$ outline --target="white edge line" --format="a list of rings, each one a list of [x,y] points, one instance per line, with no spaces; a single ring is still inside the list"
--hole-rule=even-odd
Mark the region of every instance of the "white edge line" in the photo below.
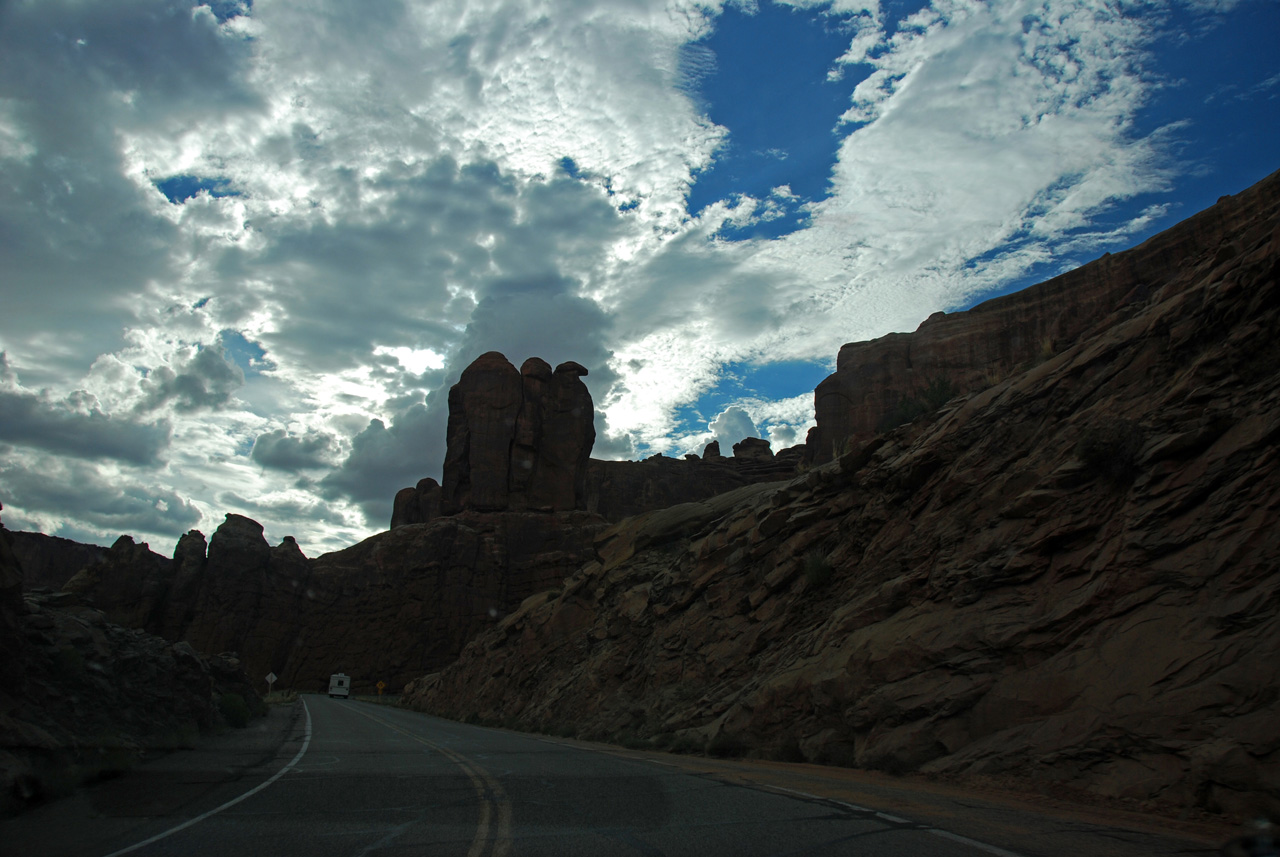
[[[302,700],[306,717],[305,737],[302,747],[291,761],[267,780],[245,793],[215,808],[170,829],[135,844],[108,854],[106,857],[116,857],[133,851],[158,841],[192,826],[243,801],[274,783],[297,764],[308,749],[312,734],[312,724],[310,712],[305,700]]]

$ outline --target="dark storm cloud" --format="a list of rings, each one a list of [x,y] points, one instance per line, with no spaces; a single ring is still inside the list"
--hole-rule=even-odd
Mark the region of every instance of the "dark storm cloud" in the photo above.
[[[58,401],[28,391],[8,389],[0,391],[0,439],[15,444],[84,459],[112,459],[143,465],[157,464],[170,442],[171,426],[168,420],[141,423],[102,412],[91,397],[83,393]]]
[[[335,439],[330,435],[320,432],[308,433],[302,436],[291,436],[284,430],[276,430],[259,435],[255,440],[249,458],[264,467],[289,472],[328,466],[336,448]]]
[[[151,411],[170,403],[177,412],[189,412],[205,409],[217,409],[227,404],[233,393],[245,383],[244,372],[228,359],[222,345],[201,347],[191,359],[176,370],[165,365],[152,371],[141,383],[146,398],[137,406],[139,411]]]
[[[24,524],[33,529],[42,529],[38,521],[52,521],[56,526],[45,528],[45,532],[79,540],[109,544],[122,533],[144,538],[161,538],[154,549],[167,555],[179,536],[200,523],[201,513],[192,503],[172,490],[125,476],[104,477],[93,465],[78,461],[40,456],[21,461],[7,455],[0,463],[0,482],[3,486],[6,521],[11,517],[10,506],[20,507]]]
[[[417,404],[395,415],[389,427],[380,420],[374,420],[352,440],[352,449],[343,464],[320,481],[319,488],[325,496],[334,499],[344,496],[357,503],[371,526],[385,526],[390,518],[394,496],[399,489],[416,483],[426,472],[431,459],[443,461],[443,437],[435,436],[443,422],[435,415],[439,410]],[[441,448],[436,452],[430,452],[435,440]]]

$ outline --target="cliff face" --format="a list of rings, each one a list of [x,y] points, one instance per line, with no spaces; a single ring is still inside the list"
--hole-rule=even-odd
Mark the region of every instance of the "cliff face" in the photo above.
[[[748,439],[756,442],[738,450],[745,454],[729,457],[720,455],[717,443],[710,444],[705,455],[674,459],[658,455],[642,461],[589,461],[586,479],[586,508],[613,523],[630,516],[683,503],[700,501],[751,484],[784,480],[794,477],[801,457],[801,450],[785,450],[774,457],[766,440]]]
[[[291,540],[270,550],[260,532],[241,535],[243,553],[254,553],[256,560],[236,567],[218,565],[222,527],[210,542],[208,565],[192,619],[180,634],[202,652],[237,651],[252,676],[276,672],[280,687],[306,690],[326,688],[331,672],[349,673],[358,692],[371,692],[379,679],[397,691],[410,679],[455,660],[464,643],[537,591],[555,586],[593,554],[593,539],[605,523],[585,511],[549,514],[466,512],[379,534],[341,551],[306,560]]]
[[[1248,191],[1229,198],[1123,253],[1109,254],[1084,266],[1019,292],[993,299],[958,314],[933,313],[914,333],[894,333],[871,341],[846,344],[839,351],[836,371],[815,389],[815,426],[806,441],[807,462],[820,464],[834,459],[852,443],[864,442],[892,422],[905,406],[929,397],[931,386],[951,394],[974,392],[1065,349],[1087,335],[1109,328],[1144,306],[1181,261],[1219,252],[1230,253],[1233,236],[1263,214],[1266,193]]]
[[[408,698],[417,709],[595,734],[694,740],[727,750],[949,776],[992,778],[1020,786],[1256,816],[1280,810],[1280,384],[1280,174],[1192,219],[1189,226],[1076,277],[1083,289],[1107,271],[1145,286],[1096,328],[1033,365],[783,484],[752,485],[713,499],[637,516],[615,525],[597,541],[598,560],[575,573],[560,592],[537,595],[466,647],[456,665],[414,683]]]
[[[145,751],[186,746],[200,733],[224,725],[218,706],[224,694],[237,693],[252,711],[262,712],[263,705],[236,660],[198,655],[188,643],[175,643],[109,622],[101,611],[88,606],[72,593],[40,594],[20,592],[23,571],[10,547],[10,532],[0,528],[0,816],[24,809],[30,804],[65,792],[82,782],[127,768]]]
[[[30,532],[10,532],[13,552],[24,572],[24,588],[29,589],[44,588],[59,589],[79,571],[89,565],[102,559],[107,553],[107,549],[97,545],[82,544],[68,539]]]

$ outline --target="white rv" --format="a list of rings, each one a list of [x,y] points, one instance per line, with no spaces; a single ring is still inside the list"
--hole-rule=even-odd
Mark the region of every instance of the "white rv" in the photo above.
[[[332,698],[337,697],[348,698],[350,693],[350,677],[343,673],[331,674],[329,686],[329,696]]]

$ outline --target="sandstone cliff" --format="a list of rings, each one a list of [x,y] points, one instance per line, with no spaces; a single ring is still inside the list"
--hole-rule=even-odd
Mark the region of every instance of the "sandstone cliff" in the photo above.
[[[419,710],[605,736],[636,735],[660,742],[695,741],[719,752],[745,752],[944,776],[993,778],[1030,788],[1248,815],[1280,812],[1280,392],[1280,177],[1279,173],[1137,249],[1060,280],[1088,291],[1094,278],[1118,277],[1127,297],[1094,329],[1073,314],[1036,320],[1061,336],[1043,359],[784,484],[764,484],[622,521],[600,536],[597,560],[575,573],[560,591],[536,595],[467,646],[456,665],[413,683],[407,698]]]
[[[449,416],[441,502],[443,514],[472,509],[480,511],[566,511],[584,508],[584,481],[587,461],[595,439],[593,402],[582,378],[589,370],[570,360],[554,370],[540,358],[528,358],[518,372],[499,352],[488,352],[469,365],[449,394]]]
[[[1262,196],[1251,191],[1229,198],[1126,252],[1106,255],[1079,268],[1019,292],[992,299],[960,314],[933,313],[914,333],[894,333],[871,341],[846,344],[838,351],[837,370],[815,389],[815,426],[805,441],[808,463],[830,462],[852,443],[862,442],[912,414],[912,407],[943,390],[942,398],[987,388],[996,381],[1062,351],[1086,336],[1111,326],[1146,303],[1181,260],[1232,251],[1232,242],[1240,230],[1262,215]]]
[[[42,533],[11,531],[12,549],[24,572],[24,588],[29,589],[45,588],[58,590],[78,572],[87,566],[102,559],[109,550],[98,545],[84,544],[64,538],[46,535]]]

